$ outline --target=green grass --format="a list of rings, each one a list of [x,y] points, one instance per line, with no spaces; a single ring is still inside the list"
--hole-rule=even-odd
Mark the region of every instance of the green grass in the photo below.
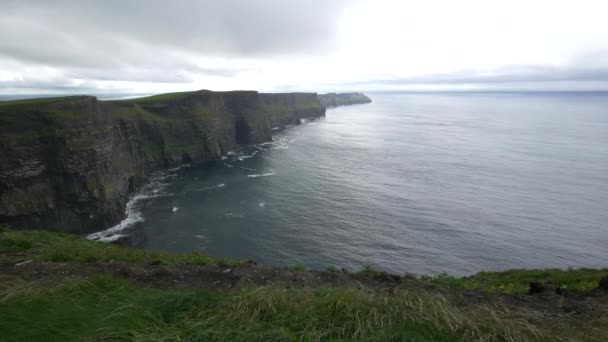
[[[556,269],[532,270],[518,269],[499,272],[481,272],[471,276],[458,278],[448,275],[441,275],[433,277],[422,277],[436,284],[456,287],[473,290],[479,290],[494,293],[525,293],[528,291],[530,282],[539,281],[550,281],[556,286],[568,291],[586,291],[597,288],[599,280],[603,277],[608,275],[608,269],[596,269],[583,268],[579,269],[570,269],[566,270]]]
[[[288,267],[288,270],[296,272],[302,272],[306,270],[306,267],[304,265],[300,264],[296,264]]]
[[[581,330],[563,324],[562,318],[543,316],[524,308],[514,307],[508,308],[486,303],[451,304],[439,294],[417,287],[407,287],[386,291],[381,288],[330,287],[294,288],[275,285],[231,290],[178,290],[141,288],[113,276],[100,274],[82,278],[52,278],[48,280],[25,280],[9,275],[0,275],[0,341],[113,341],[117,340],[148,341],[455,341],[462,340],[519,341],[580,339]],[[171,265],[220,263],[234,265],[240,262],[214,258],[201,254],[177,254],[142,250],[86,240],[78,236],[40,231],[15,231],[0,228],[0,257],[6,252],[25,252],[33,260],[84,263],[98,261],[144,262]],[[597,286],[597,280],[607,272],[603,270],[580,269],[576,270],[517,270],[502,272],[485,272],[469,277],[457,278],[444,275],[425,279],[440,285],[495,292],[525,292],[529,281],[550,280],[566,289],[585,290]],[[590,320],[593,330],[585,331],[585,339],[600,341],[608,332],[608,316],[600,316]],[[356,274],[373,278],[382,273],[367,267]],[[303,267],[297,264],[291,270],[302,271]]]
[[[17,231],[5,230],[0,233],[0,251],[18,251],[25,250],[29,251],[34,259],[44,261],[65,262],[69,261],[78,262],[115,261],[134,262],[153,262],[167,265],[184,264],[190,264],[201,265],[215,263],[231,265],[242,263],[242,261],[211,257],[201,253],[180,254],[124,247],[100,242],[90,241],[76,235],[46,232],[47,231]],[[557,269],[535,270],[511,270],[500,272],[483,272],[467,277],[456,277],[445,274],[431,277],[425,275],[420,278],[442,286],[449,286],[472,290],[478,290],[494,293],[527,293],[530,282],[547,280],[567,291],[586,291],[596,288],[600,279],[604,276],[608,276],[608,269],[591,269],[584,268],[564,270]],[[356,274],[372,278],[382,273],[370,267],[365,267]],[[301,265],[294,265],[288,268],[293,271],[304,271],[305,267]]]
[[[34,98],[26,99],[10,100],[0,101],[0,106],[27,105],[33,105],[46,104],[66,101],[83,98],[83,96],[68,96],[50,97]]]
[[[242,263],[241,261],[221,258],[214,258],[201,253],[180,254],[123,247],[112,244],[87,240],[76,235],[56,233],[41,231],[13,231],[7,230],[0,233],[0,251],[29,251],[34,260],[58,262],[79,262],[84,263],[91,262],[112,261],[135,262],[151,262],[168,265],[185,264],[202,265],[215,263],[216,264],[236,265]]]
[[[158,114],[142,108],[139,104],[135,103],[127,102],[129,103],[114,103],[106,107],[108,111],[113,117],[118,118],[134,120],[138,120],[150,122],[160,122],[167,121],[168,118]]]
[[[196,92],[193,91],[187,91],[185,92],[181,92],[167,93],[134,99],[120,100],[114,102],[134,102],[142,104],[159,103],[163,103],[166,101],[173,101],[182,99]]]
[[[439,296],[421,292],[402,291],[392,294],[343,288],[295,289],[264,287],[229,291],[207,290],[202,291],[145,289],[131,286],[125,281],[105,275],[97,275],[88,279],[68,280],[56,285],[43,287],[38,284],[19,281],[10,283],[4,282],[0,292],[0,334],[4,341],[106,341],[113,340],[152,341],[458,341],[462,339],[479,340],[529,341],[541,338],[542,334],[519,319],[508,317],[509,313],[496,307],[482,306],[471,308],[456,308]]]

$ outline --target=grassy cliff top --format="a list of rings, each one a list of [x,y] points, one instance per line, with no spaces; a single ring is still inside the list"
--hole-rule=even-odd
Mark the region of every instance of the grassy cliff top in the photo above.
[[[547,341],[574,340],[603,341],[608,334],[608,291],[594,289],[608,270],[517,270],[473,275],[466,278],[399,276],[366,268],[356,273],[331,269],[323,271],[306,270],[302,267],[276,268],[261,266],[251,262],[215,258],[200,254],[179,254],[141,250],[86,240],[78,236],[36,231],[6,231],[0,234],[0,335],[7,341],[48,341],[103,340],[166,341],[170,340],[223,341],[447,341],[473,340],[496,341]],[[551,281],[563,290],[558,295],[553,289],[536,295],[525,294],[529,281]]]
[[[60,128],[71,125],[74,121],[83,120],[88,120],[100,113],[106,113],[116,118],[133,119],[155,121],[171,119],[184,120],[183,111],[205,112],[209,103],[216,101],[226,101],[237,107],[242,105],[251,106],[258,92],[249,90],[221,91],[198,90],[194,91],[168,93],[138,98],[115,100],[100,100],[92,96],[71,96],[38,98],[0,101],[0,130],[12,134],[45,130],[51,127]],[[316,96],[316,93],[274,93],[265,95],[264,99],[281,97],[290,100],[295,96],[307,95]],[[304,103],[315,102],[308,104],[312,107],[323,107],[316,98],[303,97],[298,103],[286,102],[301,107]],[[271,110],[264,105],[260,103],[260,110]],[[282,108],[281,111],[288,112],[291,108]]]
[[[8,100],[4,100],[0,101],[0,107],[17,106],[37,105],[41,105],[57,103],[77,100],[88,99],[97,99],[93,96],[77,95],[74,96],[66,96],[52,97],[32,98],[28,99]]]

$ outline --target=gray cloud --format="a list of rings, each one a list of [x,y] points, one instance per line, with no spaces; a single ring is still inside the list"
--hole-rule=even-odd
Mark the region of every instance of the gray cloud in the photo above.
[[[318,54],[331,48],[333,44],[335,17],[347,2],[339,0],[311,1],[280,1],[274,0],[241,1],[235,0],[211,1],[192,1],[178,0],[172,1],[146,0],[121,1],[115,0],[98,1],[84,0],[74,1],[60,0],[8,1],[3,4],[0,14],[0,54],[21,60],[54,65],[102,66],[144,63],[149,64],[166,58],[173,59],[176,52],[187,54],[229,57],[247,57],[298,54]],[[168,50],[172,53],[165,55],[157,53]]]
[[[471,85],[508,88],[523,85],[534,87],[534,83],[541,88],[551,84],[559,84],[576,83],[602,86],[608,90],[608,51],[598,51],[579,56],[570,63],[562,66],[538,65],[512,66],[489,70],[463,70],[451,73],[423,75],[414,77],[373,79],[357,82],[328,85],[335,87],[340,85],[360,87],[364,88],[373,86],[396,87],[403,86],[420,85],[424,86],[433,85],[447,86],[454,85]]]
[[[144,84],[166,85],[165,89],[185,89],[196,80],[200,83],[210,79],[246,77],[261,70],[260,65],[267,66],[284,59],[329,56],[339,43],[337,23],[341,13],[358,0],[173,0],[77,0],[1,0],[0,13],[0,92],[8,93],[12,89],[32,91],[93,91],[109,89],[112,80]],[[336,90],[349,87],[364,89],[376,87],[386,89],[412,85],[449,85],[471,84],[516,87],[520,84],[538,84],[572,82],[602,82],[608,84],[608,51],[598,51],[580,56],[566,66],[514,66],[491,70],[466,70],[450,73],[411,77],[376,78],[349,83],[324,84],[318,88]],[[275,89],[301,90],[301,84],[276,84]],[[121,85],[113,84],[118,91],[130,91]],[[415,35],[421,32],[402,32]]]
[[[75,80],[187,83],[191,81],[193,74],[215,77],[230,77],[249,69],[227,62],[223,65],[204,66],[193,62],[201,58],[220,58],[225,61],[256,58],[262,59],[296,55],[322,55],[328,53],[334,45],[336,17],[351,0],[284,1],[276,0],[241,1],[237,0],[208,1],[112,0],[97,1],[91,0],[33,0],[27,1],[3,0],[0,12],[0,59],[23,67],[17,71],[28,73],[26,66],[51,67],[60,71],[63,75],[55,81],[65,81],[67,86]],[[23,79],[0,83],[3,88],[9,86],[35,88],[48,82],[37,82],[33,74]]]

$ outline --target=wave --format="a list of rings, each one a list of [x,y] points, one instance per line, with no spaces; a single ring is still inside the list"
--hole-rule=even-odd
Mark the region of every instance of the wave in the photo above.
[[[236,158],[240,161],[242,161],[246,159],[253,158],[258,152],[256,149],[252,154],[248,155],[242,155]]]
[[[177,176],[176,172],[189,165],[183,166],[174,168],[154,173],[149,179],[147,183],[133,196],[128,201],[125,208],[125,213],[126,217],[119,223],[114,226],[104,230],[90,234],[86,238],[90,240],[109,242],[116,241],[130,235],[127,232],[129,228],[140,222],[144,222],[145,220],[142,210],[145,202],[160,197],[173,196],[165,191],[169,184],[168,180]]]
[[[275,172],[268,172],[270,173],[257,174],[253,174],[247,175],[247,177],[252,178],[262,177],[271,176],[275,174]]]
[[[224,213],[225,218],[226,217],[233,218],[244,218],[244,215],[242,214],[237,213],[233,213],[227,212],[229,213]]]
[[[231,151],[226,152],[221,158],[222,161],[224,161],[224,165],[228,167],[233,167],[232,163],[241,162],[254,157],[261,151],[271,150],[288,149],[289,147],[288,145],[295,142],[297,140],[294,138],[288,139],[288,137],[279,135],[278,137],[273,137],[272,141],[260,143],[255,145],[241,146],[241,148],[237,150]]]
[[[216,189],[225,187],[225,183],[221,183],[214,185],[200,188],[196,188],[187,190],[185,191],[207,191]]]

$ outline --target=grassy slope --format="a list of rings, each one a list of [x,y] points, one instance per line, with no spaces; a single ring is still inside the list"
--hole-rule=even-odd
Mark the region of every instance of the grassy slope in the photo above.
[[[50,97],[34,98],[26,99],[10,100],[0,101],[0,107],[4,106],[5,107],[11,106],[32,105],[37,105],[55,103],[84,98],[88,96],[82,96],[77,95],[73,96]]]
[[[81,279],[68,279],[51,283],[5,277],[0,274],[0,336],[6,341],[136,340],[140,341],[169,340],[231,341],[250,340],[266,341],[325,340],[406,341],[456,341],[462,338],[476,340],[555,340],[556,336],[546,335],[522,319],[524,313],[516,313],[486,304],[455,306],[439,295],[422,289],[398,289],[393,292],[377,289],[360,290],[340,287],[298,288],[267,286],[229,290],[176,290],[140,288],[112,276],[100,274]],[[84,240],[76,236],[38,231],[6,231],[0,234],[0,262],[2,253],[27,251],[29,258],[42,261],[87,263],[108,260],[159,263],[169,265],[219,263],[237,265],[238,261],[212,258],[198,253],[184,255],[140,250]],[[607,270],[537,271],[516,271],[481,273],[467,278],[437,277],[428,279],[433,282],[467,288],[511,292],[524,291],[523,285],[531,280],[550,279],[572,289],[586,289],[586,284],[606,274]],[[361,272],[373,277],[376,271],[366,269]],[[508,290],[495,284],[509,285]]]
[[[214,263],[233,265],[241,264],[241,261],[210,257],[201,253],[179,254],[121,247],[116,245],[100,242],[86,240],[76,235],[46,232],[47,231],[4,231],[0,237],[0,251],[15,251],[28,250],[33,260],[57,262],[84,262],[82,263],[108,261],[145,262],[170,265],[182,264],[203,265]]]
[[[209,341],[239,341],[248,340],[271,341],[291,341],[303,336],[305,341],[326,338],[386,341],[399,339],[412,340],[457,341],[457,334],[426,320],[414,310],[419,301],[406,296],[402,302],[389,304],[381,298],[351,290],[330,289],[294,290],[263,288],[234,292],[223,292],[215,290],[195,291],[179,291],[133,288],[123,280],[101,275],[89,279],[63,283],[54,287],[41,289],[29,284],[16,284],[3,290],[0,331],[6,340],[23,341],[117,340],[160,341],[192,340]],[[411,319],[404,319],[403,312],[411,315]]]
[[[592,290],[598,286],[599,279],[608,275],[608,269],[596,269],[583,268],[566,270],[558,269],[550,269],[534,270],[518,269],[499,272],[482,272],[466,277],[459,278],[447,275],[442,275],[434,277],[423,277],[437,284],[462,288],[472,290],[482,290],[486,292],[497,293],[507,293],[511,294],[524,293],[528,291],[530,282],[539,281],[549,281],[558,287],[571,292]]]

